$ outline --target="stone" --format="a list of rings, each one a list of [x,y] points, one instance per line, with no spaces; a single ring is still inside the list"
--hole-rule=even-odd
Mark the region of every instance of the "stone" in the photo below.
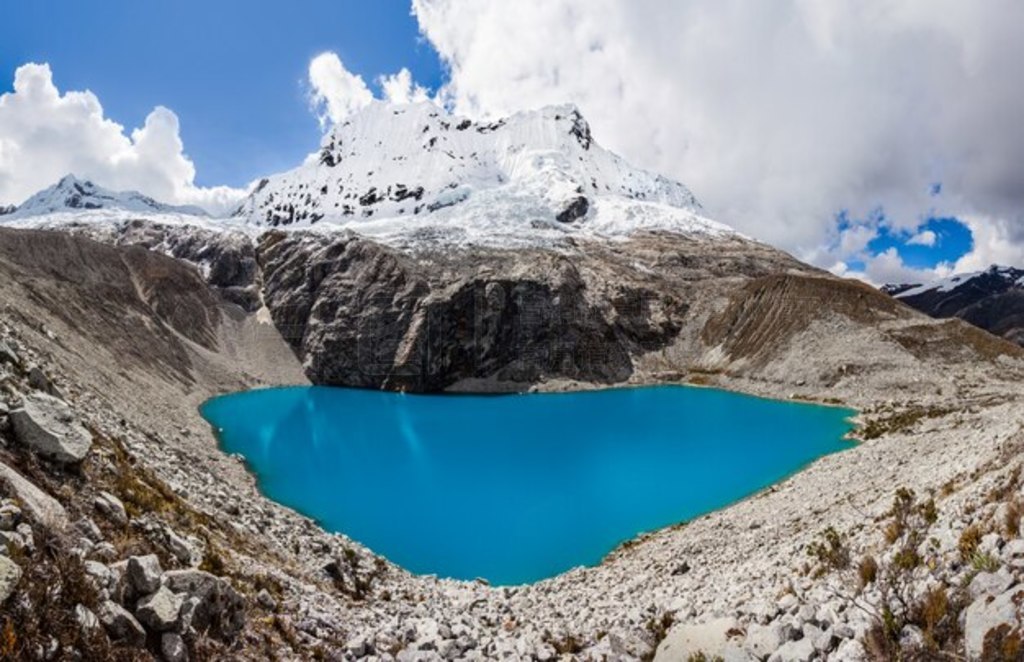
[[[750,660],[750,656],[740,648],[741,641],[733,635],[737,630],[737,624],[734,618],[725,617],[698,624],[682,624],[672,627],[655,652],[654,662],[671,662],[677,660],[687,660],[690,656],[702,653],[710,657],[720,656],[731,660]]]
[[[860,641],[853,639],[846,639],[829,657],[830,662],[868,662],[869,658],[863,646]]]
[[[1001,551],[1003,559],[1013,568],[1024,568],[1024,539],[1017,538],[1006,543]]]
[[[968,586],[968,593],[972,602],[983,596],[993,596],[1002,593],[1011,587],[1015,581],[1013,576],[1003,567],[998,571],[993,573],[987,572],[980,572],[973,578]]]
[[[64,529],[68,523],[68,518],[64,507],[55,499],[44,492],[13,469],[0,461],[0,483],[5,483],[14,492],[10,494],[20,502],[21,509],[29,514],[32,518],[50,528],[58,531]]]
[[[34,389],[50,395],[57,395],[57,392],[52,382],[39,366],[32,366],[29,371],[28,378],[29,385]]]
[[[164,582],[169,589],[196,600],[189,624],[200,631],[215,625],[218,637],[230,639],[243,627],[245,619],[245,600],[231,585],[227,580],[198,569],[170,570],[164,574]]]
[[[174,629],[178,623],[179,615],[184,599],[182,595],[173,592],[166,587],[162,586],[153,593],[141,599],[136,606],[135,614],[139,621],[150,629],[159,632],[164,632]]]
[[[13,592],[22,575],[22,570],[15,562],[5,556],[0,556],[0,606],[10,597]]]
[[[777,603],[778,609],[781,612],[790,612],[798,607],[799,601],[797,597],[791,593],[788,593],[780,598]]]
[[[76,463],[81,461],[91,448],[92,440],[91,434],[81,424],[69,406],[63,401],[44,393],[33,393],[23,396],[21,406],[11,411],[10,416],[18,441],[42,455],[61,463]]]
[[[186,662],[188,658],[187,648],[183,639],[178,633],[168,632],[161,635],[161,653],[167,662]]]
[[[178,561],[187,565],[192,565],[195,553],[193,549],[186,540],[179,536],[172,530],[168,528],[165,533],[168,548]]]
[[[763,659],[779,648],[786,640],[781,624],[777,622],[766,625],[753,624],[748,627],[744,647],[753,655],[759,659]]]
[[[91,519],[87,517],[82,517],[75,521],[73,526],[80,534],[94,543],[98,543],[103,541],[103,534],[96,523]]]
[[[773,653],[769,658],[769,662],[806,662],[812,658],[816,652],[814,645],[809,639],[805,638],[799,640],[787,642]]]
[[[144,595],[155,592],[160,587],[162,571],[159,560],[156,555],[151,554],[143,556],[133,556],[128,559],[126,570],[128,579],[130,584],[137,594]]]
[[[269,611],[276,610],[277,604],[276,600],[271,595],[265,588],[259,591],[256,597],[257,602],[265,609]]]
[[[986,634],[993,629],[1006,624],[1012,629],[1018,626],[1017,604],[1024,596],[1024,590],[1018,587],[1004,592],[995,597],[987,596],[980,597],[968,606],[965,617],[964,626],[965,647],[968,659],[974,660],[980,658]]]
[[[95,508],[108,519],[116,524],[123,526],[128,523],[128,516],[122,501],[119,498],[108,492],[100,491],[94,501]]]
[[[100,562],[92,560],[85,560],[83,564],[85,572],[89,577],[92,577],[100,588],[107,588],[112,584],[113,576],[109,568],[104,564]]]
[[[96,544],[90,552],[88,557],[107,563],[115,561],[118,555],[116,549],[111,542],[101,542]]]
[[[110,599],[101,603],[97,611],[98,617],[111,639],[124,642],[132,646],[140,646],[144,644],[146,639],[146,634],[145,630],[135,617],[120,605]]]
[[[0,342],[0,364],[9,364],[15,366],[21,366],[21,360],[18,354],[7,344],[1,341]]]
[[[83,633],[87,633],[100,627],[100,623],[98,618],[93,611],[81,604],[77,604],[74,609],[75,619]]]

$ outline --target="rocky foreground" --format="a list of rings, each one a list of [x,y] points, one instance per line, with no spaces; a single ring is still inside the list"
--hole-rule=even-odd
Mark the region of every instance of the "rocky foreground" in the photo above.
[[[620,242],[587,242],[517,260],[496,249],[452,253],[399,251],[361,238],[267,233],[250,244],[237,238],[195,242],[164,228],[135,224],[113,229],[100,242],[70,233],[0,230],[0,490],[0,658],[57,659],[568,659],[595,660],[1020,659],[1024,550],[1021,534],[1024,362],[1020,348],[958,322],[931,320],[867,287],[832,278],[755,242],[647,235]],[[500,587],[411,575],[343,536],[328,534],[304,517],[262,498],[242,463],[221,453],[196,407],[216,392],[307,381],[409,389],[555,389],[666,382],[706,384],[767,395],[858,407],[863,443],[723,511],[628,542],[595,568],[581,568],[530,586]],[[451,325],[453,319],[474,319],[473,336]]]

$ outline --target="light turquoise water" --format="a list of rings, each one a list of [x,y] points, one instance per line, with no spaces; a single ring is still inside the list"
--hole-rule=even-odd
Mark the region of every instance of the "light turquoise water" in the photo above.
[[[320,387],[262,389],[215,398],[203,405],[202,415],[217,429],[224,451],[244,454],[266,495],[319,521],[327,530],[340,531],[412,571],[466,579],[483,577],[498,585],[532,582],[578,566],[595,564],[619,543],[638,534],[697,517],[770,485],[821,456],[850,447],[843,439],[852,410],[762,399],[711,389],[663,386],[573,393],[494,396],[428,396]]]

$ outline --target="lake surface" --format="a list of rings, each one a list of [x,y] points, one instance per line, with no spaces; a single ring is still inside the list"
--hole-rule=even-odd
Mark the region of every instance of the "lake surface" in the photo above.
[[[321,387],[276,388],[221,396],[205,403],[201,413],[216,428],[224,451],[244,455],[267,496],[319,521],[326,529],[344,533],[411,571],[464,579],[485,578],[495,584],[526,583],[549,577],[579,565],[595,565],[618,544],[641,533],[688,520],[736,501],[789,475],[820,456],[852,446],[843,439],[852,410],[762,399],[718,390],[674,386],[567,393],[489,396],[415,395]]]

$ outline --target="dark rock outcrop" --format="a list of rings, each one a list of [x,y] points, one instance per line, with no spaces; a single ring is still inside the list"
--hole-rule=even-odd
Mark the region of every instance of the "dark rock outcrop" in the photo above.
[[[551,251],[531,251],[526,255],[498,250],[446,251],[413,256],[352,235],[328,238],[296,234],[271,233],[262,238],[258,252],[264,280],[264,298],[277,327],[303,360],[308,377],[315,383],[419,391],[440,391],[464,380],[486,380],[516,388],[554,377],[607,384],[625,381],[633,371],[632,354],[667,345],[677,336],[687,305],[656,290],[640,286],[618,288],[612,298],[597,294],[572,257]],[[660,312],[651,316],[653,303]]]

